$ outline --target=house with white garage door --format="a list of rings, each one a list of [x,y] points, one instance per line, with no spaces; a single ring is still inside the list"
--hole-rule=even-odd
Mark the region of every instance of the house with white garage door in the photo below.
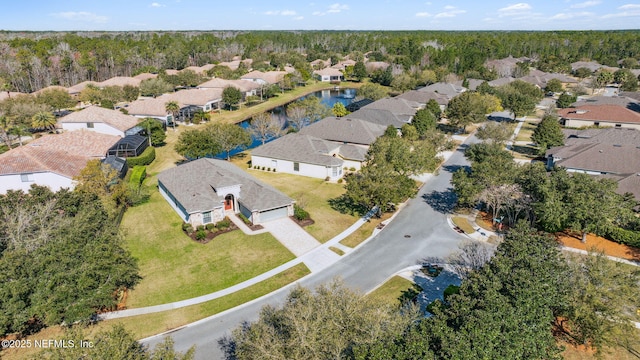
[[[220,222],[227,215],[241,213],[255,224],[259,224],[268,221],[293,215],[293,208],[294,200],[269,185],[254,178],[236,166],[226,161],[206,158],[202,158],[164,171],[158,175],[158,185],[160,193],[184,221],[194,226]]]

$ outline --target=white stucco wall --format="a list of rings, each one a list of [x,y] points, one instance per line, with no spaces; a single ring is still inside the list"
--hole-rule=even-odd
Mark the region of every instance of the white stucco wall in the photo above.
[[[6,175],[0,175],[0,194],[4,194],[9,190],[21,190],[25,192],[28,192],[32,184],[49,187],[53,192],[58,191],[63,188],[68,188],[73,189],[75,185],[74,181],[72,179],[50,172],[31,173],[33,181],[23,182],[20,174]]]
[[[63,130],[71,131],[84,129],[87,130],[105,134],[118,136],[123,137],[125,136],[124,132],[110,126],[104,123],[93,123],[95,127],[91,128],[87,127],[87,123],[61,123]]]
[[[324,179],[329,176],[331,180],[336,180],[341,177],[343,173],[342,169],[344,165],[338,166],[338,176],[332,176],[332,169],[325,166],[303,163],[299,163],[299,171],[294,171],[294,163],[291,161],[255,156],[252,155],[252,165],[266,168],[274,168],[274,160],[276,171],[279,172]]]

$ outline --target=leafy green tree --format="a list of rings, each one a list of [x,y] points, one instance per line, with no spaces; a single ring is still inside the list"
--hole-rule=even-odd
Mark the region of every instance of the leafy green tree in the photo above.
[[[247,147],[251,145],[252,141],[251,137],[247,131],[237,125],[228,123],[214,123],[208,125],[205,131],[214,141],[218,143],[223,151],[226,152],[226,156],[227,160],[230,160],[230,151],[239,147]]]
[[[562,133],[562,129],[558,120],[555,116],[548,115],[543,118],[534,131],[531,138],[538,146],[538,155],[544,155],[549,148],[564,145],[564,134]]]
[[[576,102],[577,98],[577,96],[569,94],[565,92],[563,92],[558,98],[556,102],[556,106],[559,108],[567,108],[571,107],[572,104]]]
[[[171,123],[173,127],[173,128],[175,132],[175,126],[177,121],[177,117],[180,111],[180,106],[178,102],[176,101],[169,101],[165,103],[165,111],[171,114]]]
[[[45,187],[33,186],[28,194],[19,191],[0,196],[0,215],[3,221],[0,227],[0,237],[2,241],[0,261],[0,276],[11,280],[0,282],[0,332],[2,336],[15,332],[23,335],[46,326],[88,321],[98,309],[114,307],[118,302],[113,293],[136,286],[140,279],[135,259],[122,246],[122,241],[115,223],[109,216],[96,196],[86,192],[64,190],[54,193]]]
[[[427,103],[425,107],[426,110],[428,110],[435,116],[436,120],[440,118],[442,111],[439,104],[438,103],[435,99],[430,99]]]
[[[626,347],[631,343],[636,343],[639,339],[633,322],[636,320],[632,311],[628,310],[637,308],[638,283],[640,282],[640,272],[635,268],[608,259],[604,254],[593,253],[585,257],[572,257],[570,262],[571,270],[570,278],[571,282],[566,320],[567,324],[562,324],[557,328],[565,330],[565,339],[574,344],[585,345],[596,350],[596,355],[601,355],[606,352],[606,347]]]
[[[156,119],[152,118],[146,118],[141,122],[137,125],[144,129],[150,141],[150,145],[156,147],[164,145],[166,138],[166,134],[162,123]]]
[[[367,71],[365,65],[362,61],[357,61],[354,67],[353,71],[353,75],[359,82],[363,80],[363,79],[367,77]]]
[[[268,140],[279,136],[283,134],[283,130],[279,120],[272,117],[270,113],[265,112],[256,115],[252,118],[250,124],[249,131],[253,136],[255,138],[261,140],[263,145]]]
[[[554,78],[548,81],[545,88],[546,91],[557,93],[558,92],[562,92],[563,90],[562,82],[558,79]]]
[[[577,69],[576,69],[574,73],[575,76],[581,79],[584,79],[592,75],[592,71],[591,70],[587,68],[582,67]]]
[[[308,96],[303,99],[296,101],[295,104],[302,107],[305,111],[305,116],[309,123],[312,123],[332,115],[331,108],[321,102],[320,98],[315,96]]]
[[[139,90],[141,95],[145,96],[149,96],[156,97],[169,92],[173,91],[174,86],[166,81],[159,77],[145,80],[140,83]]]
[[[419,109],[414,116],[412,120],[412,123],[415,128],[420,136],[422,136],[429,131],[436,129],[437,122],[436,117],[429,109],[425,108],[423,109]]]
[[[123,93],[123,100],[129,102],[135,101],[139,97],[140,93],[140,89],[137,87],[130,85],[126,85],[122,87]]]
[[[393,138],[398,136],[398,130],[393,125],[389,125],[386,129],[383,135],[385,137],[389,138]]]
[[[225,87],[222,93],[222,99],[225,104],[231,109],[239,104],[242,99],[242,92],[238,89],[232,86],[228,86],[226,87]]]
[[[536,103],[535,99],[525,94],[514,91],[509,92],[501,95],[502,106],[506,109],[510,110],[514,115],[514,121],[519,117],[525,116],[527,113],[531,113],[535,109]]]
[[[375,101],[384,98],[388,96],[388,89],[381,85],[374,83],[366,83],[357,90],[358,98],[369,99]]]
[[[408,177],[393,172],[391,164],[385,164],[380,166],[363,166],[360,172],[350,174],[346,176],[347,183],[345,196],[351,201],[368,209],[378,206],[379,212],[385,212],[391,210],[394,205],[399,203],[414,195],[416,191],[416,186],[414,181]]]
[[[57,122],[54,115],[49,112],[37,112],[32,118],[31,126],[36,129],[40,129],[49,130],[54,128]]]
[[[77,102],[73,100],[67,91],[60,89],[49,89],[39,93],[36,97],[36,100],[40,103],[47,105],[53,111],[57,111],[75,106]]]
[[[410,124],[404,124],[401,128],[401,133],[403,138],[412,141],[418,140],[419,136],[418,132],[414,126]]]
[[[188,129],[179,134],[175,147],[175,151],[186,158],[193,159],[205,157],[210,157],[220,153],[223,150],[220,143],[214,139],[206,130]]]
[[[334,116],[339,117],[343,117],[349,114],[349,112],[344,105],[340,102],[336,102],[333,107],[332,110]]]
[[[614,81],[614,74],[609,71],[604,69],[600,69],[595,75],[596,82],[601,86],[605,86],[610,83]]]
[[[372,74],[370,76],[372,82],[384,86],[391,86],[391,84],[393,80],[392,67],[390,66],[385,69],[380,69],[374,70]]]
[[[404,73],[393,78],[393,79],[390,85],[396,92],[404,92],[410,90],[415,89],[417,84],[415,78],[408,74]]]
[[[242,360],[276,358],[283,359],[304,359],[315,360],[353,358],[353,348],[363,345],[375,343],[386,338],[399,336],[408,324],[416,318],[416,312],[410,309],[400,314],[395,307],[384,304],[374,298],[361,295],[346,288],[341,282],[335,280],[328,284],[319,286],[314,292],[298,286],[292,290],[281,308],[265,307],[261,310],[259,320],[234,329],[231,349],[233,358]]]
[[[495,93],[495,89],[489,85],[487,81],[483,81],[480,85],[477,86],[476,91],[482,94],[493,94]]]
[[[448,120],[450,125],[461,128],[465,131],[467,126],[473,123],[483,122],[488,109],[480,102],[482,95],[470,92],[465,92],[455,97],[450,101],[446,110],[446,117]]]

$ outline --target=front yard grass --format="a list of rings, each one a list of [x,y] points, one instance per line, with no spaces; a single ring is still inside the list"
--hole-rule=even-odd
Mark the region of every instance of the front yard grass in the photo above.
[[[340,241],[341,244],[349,247],[354,248],[365,240],[372,235],[374,229],[382,222],[390,218],[394,214],[390,213],[385,213],[379,218],[373,217],[367,222],[351,234],[344,239]]]
[[[138,261],[142,281],[130,292],[126,305],[131,308],[148,306],[183,300],[217,291],[249,279],[274,268],[294,258],[293,254],[283,246],[269,233],[252,236],[246,235],[239,230],[221,235],[206,244],[197,243],[185,235],[181,229],[182,221],[154,187],[149,202],[127,210],[120,225],[124,232],[126,247]],[[153,185],[155,177],[147,180]]]
[[[345,192],[344,185],[340,184],[327,182],[321,179],[282,173],[277,173],[252,169],[248,169],[247,163],[250,159],[250,153],[246,151],[232,158],[232,162],[246,171],[251,175],[272,186],[294,199],[296,203],[308,212],[315,223],[304,228],[309,233],[322,243],[326,242],[343,231],[357,221],[358,217],[338,212],[330,206],[329,200],[340,196]]]
[[[537,119],[533,119],[527,118],[521,127],[519,132],[515,140],[518,141],[524,141],[531,142],[531,136],[533,132],[537,126],[537,123],[540,121]]]
[[[381,301],[390,305],[397,306],[401,305],[400,299],[403,294],[414,288],[414,283],[400,276],[394,276],[379,287],[367,295],[367,296]]]

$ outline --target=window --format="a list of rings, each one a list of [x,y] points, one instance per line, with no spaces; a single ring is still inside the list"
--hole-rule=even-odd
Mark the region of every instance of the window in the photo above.
[[[21,181],[24,182],[32,182],[34,181],[33,174],[31,173],[27,173],[25,174],[21,174]]]
[[[299,171],[299,164],[298,162],[294,162],[293,165],[293,170],[297,172]]]
[[[615,128],[621,128],[621,124],[615,124]]]
[[[601,124],[598,122],[594,122],[594,126],[598,126]]]
[[[86,128],[94,128],[94,123],[92,122],[87,122],[86,126],[88,127]]]
[[[277,167],[277,160],[271,160],[271,167],[274,169],[278,168]]]
[[[338,167],[332,167],[332,176],[334,177],[338,176]]]
[[[202,213],[203,217],[203,222],[204,224],[211,223],[211,211]]]

